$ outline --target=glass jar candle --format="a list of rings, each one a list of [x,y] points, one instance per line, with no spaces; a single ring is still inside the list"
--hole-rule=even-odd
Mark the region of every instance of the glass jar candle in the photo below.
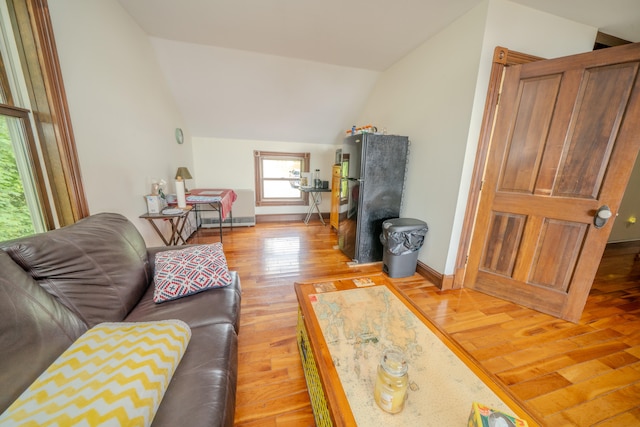
[[[407,394],[408,382],[408,365],[403,353],[399,349],[391,348],[384,351],[379,365],[377,369],[377,375],[374,393],[374,399],[378,406],[385,411],[391,413],[397,413],[403,410]]]

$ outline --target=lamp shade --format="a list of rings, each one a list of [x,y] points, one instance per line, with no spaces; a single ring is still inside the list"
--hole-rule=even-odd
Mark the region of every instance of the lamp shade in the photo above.
[[[188,179],[192,179],[192,177],[187,167],[179,167],[177,170],[175,178],[181,177],[184,180]]]

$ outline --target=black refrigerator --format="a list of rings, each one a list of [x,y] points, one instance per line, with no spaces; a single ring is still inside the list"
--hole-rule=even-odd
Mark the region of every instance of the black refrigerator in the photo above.
[[[379,237],[382,231],[382,223],[387,219],[399,217],[403,191],[408,152],[408,137],[392,135],[378,135],[367,133],[347,137],[343,142],[342,153],[341,200],[343,200],[340,211],[338,234],[339,247],[349,258],[358,263],[367,263],[381,261],[383,256],[383,248]]]

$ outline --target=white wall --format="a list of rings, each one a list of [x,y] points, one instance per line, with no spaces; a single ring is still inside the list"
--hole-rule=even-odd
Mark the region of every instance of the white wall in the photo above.
[[[475,155],[494,48],[499,45],[515,50],[545,57],[552,57],[591,50],[597,29],[579,24],[503,0],[486,0],[401,60],[383,74],[361,116],[361,122],[372,122],[394,133],[409,135],[412,144],[409,171],[402,216],[422,219],[428,223],[429,230],[424,248],[420,252],[419,259],[438,272],[448,275],[453,274]]]
[[[598,29],[504,0],[486,0],[489,6],[483,39],[481,56],[466,149],[461,184],[458,190],[458,201],[455,213],[455,221],[451,236],[451,242],[444,274],[453,274],[460,236],[462,229],[479,136],[494,50],[496,46],[549,59],[563,56],[592,51]]]
[[[609,238],[609,242],[619,242],[640,240],[640,161],[637,160],[633,170],[620,206],[617,212],[618,216],[613,218],[615,221],[612,228],[611,234]],[[631,217],[637,220],[635,223],[628,222]]]
[[[402,216],[424,219],[431,227],[420,260],[441,273],[452,275],[471,176],[493,50],[496,45],[549,58],[590,50],[597,30],[503,0],[486,0],[426,42],[382,74],[249,53],[175,43],[156,39],[150,40],[115,0],[88,2],[80,0],[55,0],[50,7],[89,205],[91,212],[112,211],[123,213],[136,223],[150,245],[159,243],[148,224],[136,217],[146,210],[142,196],[148,192],[151,177],[171,179],[177,166],[190,166],[197,186],[253,188],[253,150],[312,151],[312,169],[319,167],[325,180],[329,180],[335,146],[348,125],[372,123],[393,133],[409,135],[412,145]],[[195,123],[214,122],[193,133],[179,111],[180,97],[197,95],[175,82],[194,78],[203,95],[201,102],[213,102],[220,117],[196,117],[197,112],[186,112]],[[286,137],[286,123],[302,128],[310,120],[321,121],[329,133],[316,139],[311,135],[299,138]],[[224,120],[245,121],[249,136],[224,135]],[[174,140],[174,127],[184,127],[186,143],[180,147]],[[270,106],[286,107],[282,116],[273,115]],[[274,213],[271,209],[263,208],[257,213]],[[191,133],[200,137],[191,143]],[[269,127],[277,122],[279,129]]]
[[[300,143],[250,140],[235,140],[216,138],[205,138],[193,137],[194,169],[192,173],[194,180],[192,187],[209,188],[255,189],[254,159],[253,150],[285,152],[310,152],[310,170],[320,169],[320,179],[331,182],[331,168],[334,162],[336,146],[329,144]],[[256,207],[256,214],[269,214],[306,213],[308,206],[290,206],[288,207]],[[321,206],[321,212],[329,212],[330,206],[330,193],[325,193]]]
[[[152,43],[175,98],[194,136],[234,139],[332,144],[340,142],[346,129],[351,128],[353,118],[362,108],[379,72],[230,49],[152,38]]]
[[[420,219],[427,222],[429,229],[424,246],[419,256],[421,261],[442,273],[447,255],[465,148],[482,41],[486,11],[486,4],[470,11],[394,65],[381,76],[360,118],[360,123],[370,122],[387,129],[388,133],[406,135],[411,139],[408,173],[401,216]]]
[[[147,222],[137,217],[147,211],[143,196],[149,192],[152,178],[162,178],[171,182],[178,166],[192,167],[192,151],[189,132],[163,77],[149,39],[115,0],[90,1],[76,0],[55,0],[49,4],[81,167],[82,177],[91,214],[106,211],[122,213],[134,222],[150,245],[162,243]],[[174,140],[175,127],[185,127],[186,142],[180,146]]]

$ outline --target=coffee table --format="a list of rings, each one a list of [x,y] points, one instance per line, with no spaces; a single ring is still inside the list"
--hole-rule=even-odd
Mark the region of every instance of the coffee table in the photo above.
[[[344,276],[301,282],[294,285],[299,304],[297,340],[317,426],[465,426],[473,403],[478,402],[526,420],[530,426],[538,425],[533,416],[520,406],[516,399],[487,372],[474,361],[469,354],[435,326],[392,285],[386,275],[381,273],[367,276]],[[389,415],[376,405],[373,396],[377,367],[383,350],[391,345],[402,348],[407,358],[409,367],[409,392],[403,412]]]

